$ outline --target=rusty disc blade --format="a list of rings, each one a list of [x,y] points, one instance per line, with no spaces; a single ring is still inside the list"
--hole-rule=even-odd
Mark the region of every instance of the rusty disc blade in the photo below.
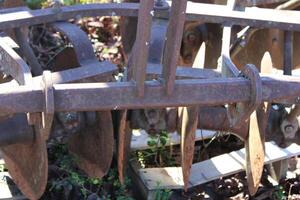
[[[3,152],[4,156],[5,164],[13,180],[24,195],[30,199],[39,199],[44,192],[47,183],[48,171],[48,161],[46,143],[44,139],[37,129],[35,132],[35,138],[33,142],[29,144],[15,144],[11,145],[1,148]]]
[[[108,171],[110,167],[113,155],[114,138],[113,137],[113,128],[111,112],[109,111],[100,111],[102,112],[97,112],[97,116],[95,124],[87,127],[78,133],[71,137],[68,145],[70,152],[74,155],[77,162],[78,166],[90,176],[93,177],[102,178]]]
[[[247,176],[248,188],[250,195],[254,195],[257,191],[259,186],[263,170],[264,162],[264,140],[261,135],[257,118],[256,111],[251,114],[250,119],[250,123],[248,139],[245,141],[246,157],[246,172]]]
[[[124,177],[125,170],[125,166],[128,166],[128,159],[130,151],[130,146],[132,129],[130,127],[129,122],[126,117],[127,115],[127,110],[124,110],[120,111],[119,121],[118,134],[118,170],[120,182],[123,184],[125,180],[125,175]]]
[[[181,163],[183,176],[184,186],[185,191],[187,191],[189,180],[191,167],[192,165],[194,152],[195,140],[195,134],[197,129],[198,119],[198,106],[194,106],[190,107],[183,107],[179,109],[180,111],[179,113],[181,124],[179,124],[181,133]]]

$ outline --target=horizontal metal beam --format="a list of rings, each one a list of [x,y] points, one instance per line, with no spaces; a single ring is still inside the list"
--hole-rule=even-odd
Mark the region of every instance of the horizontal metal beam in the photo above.
[[[269,4],[282,3],[287,1],[289,0],[249,0],[251,1],[247,0],[236,0],[236,5],[239,6],[249,7],[254,6],[265,5]]]
[[[218,71],[210,69],[200,69],[187,67],[177,66],[176,69],[176,79],[204,79],[221,77],[221,73],[218,72]],[[162,65],[160,64],[156,64],[148,63],[147,72],[146,70],[148,79],[149,81],[149,78],[159,78],[158,76],[162,74]]]
[[[203,105],[207,106],[222,105],[228,103],[245,102],[250,100],[250,81],[243,78],[217,78],[211,79],[179,80],[175,81],[175,93],[170,96],[166,96],[164,88],[159,81],[149,81],[145,83],[145,98],[140,98],[136,96],[136,86],[134,82],[108,83],[92,83],[70,84],[60,84],[54,85],[55,111],[83,111],[102,110],[127,109],[132,109],[148,107],[165,107],[195,105]],[[0,92],[0,112],[10,113],[29,112],[39,112],[43,111],[44,105],[44,99],[43,88],[37,86],[34,88],[26,86],[18,86],[20,87],[2,89]],[[296,99],[300,94],[300,78],[285,76],[278,77],[262,77],[263,93],[263,101],[274,102],[279,102],[285,99]],[[293,103],[300,103],[296,101]]]
[[[69,19],[75,18],[75,19],[84,17],[101,16],[137,16],[139,4],[133,3],[109,3],[107,4],[90,4],[67,6],[63,6],[59,8],[52,8],[33,10],[22,11],[16,12],[6,13],[4,10],[0,17],[0,30],[9,29],[23,26],[27,26],[46,23],[58,21],[65,21]]]
[[[300,11],[292,11],[269,9],[252,7],[250,8],[244,8],[241,10],[228,10],[225,5],[219,5],[199,3],[195,3],[189,2],[187,9],[187,20],[197,20],[210,23],[217,23],[229,25],[238,25],[255,27],[276,28],[280,29],[289,30],[300,31]]]
[[[245,8],[242,10],[226,10],[226,6],[220,5],[209,4],[188,2],[186,16],[187,21],[199,20],[204,22],[225,24],[230,25],[236,24],[237,25],[258,27],[275,28],[299,31],[300,29],[300,11],[288,11],[260,8]],[[27,26],[58,21],[62,21],[74,18],[79,18],[91,16],[138,16],[139,4],[135,3],[111,3],[107,4],[93,4],[77,5],[61,7],[60,9],[55,8],[51,8],[36,10],[21,11],[8,13],[4,10],[0,17],[0,30],[8,29],[23,26]],[[156,10],[154,13],[156,17],[168,18],[169,14],[169,10]]]

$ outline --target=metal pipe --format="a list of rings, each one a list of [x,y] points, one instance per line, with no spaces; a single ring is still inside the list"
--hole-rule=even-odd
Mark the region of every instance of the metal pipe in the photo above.
[[[156,81],[147,81],[145,85],[145,98],[140,98],[135,96],[136,89],[135,84],[131,82],[95,83],[66,84],[60,84],[54,85],[55,111],[83,111],[106,110],[132,109],[148,107],[172,107],[193,105],[208,106],[222,105],[230,103],[245,102],[250,101],[251,95],[250,81],[243,78],[216,78],[212,79],[192,80],[175,80],[175,93],[170,96],[166,96],[164,88],[160,82]],[[1,88],[0,93],[0,111],[7,113],[34,112],[43,112],[45,102],[43,91],[44,89],[40,86],[20,86],[12,88]],[[300,96],[300,78],[285,76],[279,76],[275,77],[262,77],[262,91],[263,101],[272,102],[280,102],[289,99],[294,99],[293,103],[299,104],[297,96]]]

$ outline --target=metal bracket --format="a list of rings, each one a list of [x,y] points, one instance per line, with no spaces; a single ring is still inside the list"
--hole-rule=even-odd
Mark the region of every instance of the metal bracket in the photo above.
[[[242,74],[240,75],[244,76],[250,80],[251,84],[250,83],[251,87],[250,89],[251,93],[251,98],[250,102],[246,103],[238,103],[234,105],[229,105],[228,108],[228,112],[227,112],[231,128],[232,127],[240,127],[243,123],[247,121],[252,113],[256,110],[261,103],[262,101],[262,82],[260,77],[259,72],[255,66],[251,64],[247,64],[242,70]]]

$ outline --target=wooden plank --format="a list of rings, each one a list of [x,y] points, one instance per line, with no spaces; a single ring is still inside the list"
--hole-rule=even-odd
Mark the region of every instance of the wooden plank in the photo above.
[[[198,185],[217,179],[221,177],[228,176],[245,170],[245,148],[240,150],[218,156],[212,158],[192,165],[190,178],[189,183],[190,183],[189,187],[192,187]],[[154,190],[159,188],[168,189],[183,189],[184,185],[182,176],[181,167],[168,167],[164,168],[155,168],[139,169],[138,172],[141,178],[146,186],[149,190]],[[265,164],[272,163],[284,159],[298,155],[300,155],[300,145],[293,144],[288,147],[284,149],[280,148],[272,142],[267,142],[266,144]],[[160,183],[158,188],[157,183]]]
[[[139,11],[138,17],[137,34],[135,43],[133,48],[132,57],[129,61],[129,66],[133,71],[133,80],[136,81],[137,87],[137,92],[140,97],[144,96],[144,83],[146,79],[146,70],[148,58],[149,50],[150,38],[152,23],[152,12],[154,4],[154,0],[148,0],[146,1],[141,1]]]
[[[137,150],[141,150],[148,149],[149,147],[147,144],[147,142],[150,138],[146,131],[140,129],[136,129],[132,131],[131,149],[132,151]],[[195,140],[198,141],[206,139],[209,139],[215,136],[216,135],[216,131],[202,130],[198,129],[196,132]],[[180,135],[176,132],[172,132],[174,133],[169,133],[169,138],[170,138],[165,146],[176,145],[180,144],[180,139],[181,141]]]
[[[6,180],[6,177],[9,177],[10,179],[10,176],[8,172],[0,172],[0,200],[24,200],[28,199],[24,196],[20,194],[15,194],[16,192],[11,189]],[[16,188],[13,189],[16,190]],[[12,186],[15,187],[17,186]]]
[[[174,84],[176,75],[176,71],[177,63],[180,51],[181,44],[184,26],[185,20],[185,15],[187,3],[187,0],[181,0],[179,1],[173,1],[172,6],[171,4],[170,19],[166,36],[166,43],[163,60],[163,73],[162,75],[167,94],[169,95],[173,93],[174,88]]]

